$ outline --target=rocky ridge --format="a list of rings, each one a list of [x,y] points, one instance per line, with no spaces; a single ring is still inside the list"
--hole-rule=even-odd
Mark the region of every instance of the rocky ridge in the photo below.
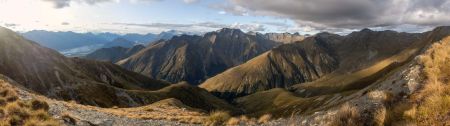
[[[117,63],[118,64],[125,68],[154,78],[165,80],[172,82],[186,81],[192,84],[196,85],[213,76],[229,68],[243,63],[284,42],[300,40],[302,37],[299,35],[283,35],[272,37],[247,34],[238,29],[231,29],[225,28],[214,32],[209,32],[202,36],[188,35],[183,35],[174,37],[170,40],[157,42],[151,45],[139,52]],[[275,34],[271,34],[271,36],[275,36]]]

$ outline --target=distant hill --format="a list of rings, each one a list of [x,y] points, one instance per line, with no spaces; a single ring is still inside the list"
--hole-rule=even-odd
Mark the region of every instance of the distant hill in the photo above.
[[[23,36],[28,39],[38,42],[40,45],[60,51],[64,50],[69,49],[85,46],[100,44],[103,44],[110,41],[108,39],[98,36],[95,35],[91,33],[86,33],[64,32],[55,32],[40,30],[34,30],[28,32],[22,33]]]
[[[118,47],[130,48],[138,44],[138,43],[130,41],[126,39],[122,38],[117,38],[112,41],[104,44],[102,48]]]
[[[120,36],[119,37],[133,42],[147,44],[158,39],[158,36],[159,35],[150,33],[146,34],[141,34],[129,33],[131,34],[127,34]]]
[[[108,45],[113,41],[117,39],[121,41],[130,41],[126,43],[132,43],[130,42],[146,45],[153,42],[161,39],[166,40],[176,35],[185,34],[191,34],[193,33],[182,32],[173,30],[169,31],[162,32],[159,34],[154,34],[150,33],[146,34],[134,34],[132,33],[123,35],[112,33],[86,33],[64,32],[56,32],[41,30],[35,30],[27,32],[21,34],[28,39],[36,42],[43,46],[56,50],[64,54],[64,55],[74,57],[79,56],[83,56],[96,50],[102,48],[106,43],[106,47],[112,47],[115,45]],[[126,44],[128,48],[136,44]]]
[[[137,45],[130,48],[120,47],[102,48],[96,51],[85,56],[84,57],[84,58],[102,61],[113,62],[111,63],[117,62],[130,56],[140,51],[146,47],[142,45]]]

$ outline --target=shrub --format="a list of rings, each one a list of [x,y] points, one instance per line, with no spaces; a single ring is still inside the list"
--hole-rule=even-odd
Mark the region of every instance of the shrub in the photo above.
[[[233,117],[229,119],[226,124],[229,125],[239,125],[240,121],[241,120],[235,117]]]
[[[205,125],[213,126],[220,125],[221,125],[230,119],[231,117],[229,113],[230,112],[222,111],[215,111],[211,113],[210,114],[206,121]]]
[[[9,102],[13,102],[17,100],[18,98],[16,92],[10,89],[6,88],[6,89],[1,89],[0,92],[0,97],[4,97],[5,100]],[[6,87],[3,87],[1,88],[5,88]]]
[[[331,124],[333,126],[362,126],[361,120],[362,120],[360,115],[359,112],[356,107],[351,106],[349,103],[344,103],[337,112],[335,117],[332,117]]]
[[[262,123],[262,124],[266,123],[270,121],[272,117],[272,115],[268,114],[266,114],[262,116],[258,119],[258,123]]]
[[[7,96],[6,99],[8,102],[13,102],[19,99],[18,98],[16,95],[9,95],[11,96]]]
[[[0,97],[6,97],[9,93],[10,90],[6,89],[0,89]],[[2,86],[2,88],[3,88],[3,87]]]
[[[7,103],[6,99],[0,97],[0,106],[5,106]]]
[[[58,122],[54,120],[44,120],[37,118],[31,118],[27,120],[24,124],[24,126],[58,126],[60,125],[59,122]]]
[[[49,106],[46,102],[38,100],[32,100],[31,102],[31,106],[33,110],[39,110],[41,109],[47,111],[49,110]]]
[[[384,107],[380,107],[382,108],[378,108],[373,114],[373,124],[376,126],[384,126],[387,120],[389,120],[389,115],[387,111],[389,111]]]
[[[7,113],[9,114],[7,115],[14,115],[19,117],[24,120],[25,119],[27,119],[30,115],[29,111],[26,109],[21,107],[18,102],[13,103],[9,104],[5,107]]]
[[[50,120],[51,118],[51,117],[47,112],[47,111],[40,109],[42,110],[38,110],[31,113],[31,114],[35,119],[44,120]]]
[[[0,120],[4,117],[6,113],[5,112],[3,108],[0,108]],[[0,126],[1,126],[1,125],[0,124]]]

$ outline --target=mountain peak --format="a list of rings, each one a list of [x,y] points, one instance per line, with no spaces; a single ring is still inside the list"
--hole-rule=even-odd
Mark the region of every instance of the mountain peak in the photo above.
[[[243,33],[240,29],[230,28],[223,28],[219,30],[216,32],[223,33],[233,33],[238,32],[239,33]]]
[[[360,31],[362,32],[372,32],[372,30],[368,28],[365,28]]]
[[[450,31],[450,26],[441,26],[437,27],[431,31],[437,32],[435,31]]]

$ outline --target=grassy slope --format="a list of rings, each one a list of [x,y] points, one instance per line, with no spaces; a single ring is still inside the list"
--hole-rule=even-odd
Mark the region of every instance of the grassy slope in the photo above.
[[[54,119],[49,115],[48,111],[49,107],[47,103],[43,101],[35,100],[37,99],[24,100],[17,98],[19,97],[16,91],[12,89],[11,85],[6,82],[3,77],[0,76],[0,126],[27,125],[25,126],[33,125],[37,125],[56,126],[60,125],[59,122]]]
[[[392,73],[398,70],[402,66],[420,53],[422,53],[424,48],[431,43],[439,40],[450,32],[442,31],[449,28],[443,28],[441,27],[429,33],[418,43],[404,50],[396,55],[381,61],[365,69],[349,74],[332,74],[323,78],[313,82],[295,85],[290,89],[296,92],[295,93],[282,89],[274,89],[257,93],[236,99],[237,105],[244,108],[249,114],[258,116],[266,113],[270,113],[281,116],[288,116],[294,113],[298,113],[307,114],[322,109],[326,109],[340,103],[335,103],[323,102],[326,101],[333,101],[334,98],[340,99],[368,86],[384,79]]]
[[[238,98],[237,102],[240,107],[242,107],[250,113],[259,116],[266,113],[275,113],[274,116],[289,116],[294,113],[309,113],[326,108],[332,104],[323,104],[327,101],[337,97],[344,97],[373,83],[399,66],[404,62],[408,61],[409,57],[416,53],[419,50],[416,49],[412,50],[404,50],[409,53],[400,53],[400,54],[387,59],[380,62],[371,67],[351,74],[335,76],[331,79],[320,79],[314,82],[296,85],[291,89],[296,91],[297,93],[290,92],[283,89],[274,89],[257,93],[244,97]],[[259,99],[267,99],[265,100],[257,100]]]
[[[406,101],[398,104],[392,109],[393,113],[393,117],[392,122],[402,122],[399,124],[413,123],[419,125],[450,125],[450,81],[450,48],[450,36],[442,40],[437,43],[433,44],[424,54],[420,56],[420,60],[424,67],[425,76],[427,77],[425,84],[419,92],[415,94]]]
[[[314,80],[325,74],[329,73],[337,67],[337,61],[332,56],[328,55],[326,48],[319,44],[318,40],[314,38],[308,38],[301,42],[282,45],[273,49],[254,58],[241,65],[231,68],[220,74],[210,78],[200,85],[200,87],[204,88],[211,92],[215,93],[222,97],[231,99],[237,97],[274,88],[285,88],[297,83]]]
[[[130,94],[135,94],[135,96],[140,97],[146,100],[154,100],[148,102],[151,103],[158,101],[169,98],[174,98],[179,100],[188,106],[209,111],[220,110],[224,110],[229,111],[233,113],[238,113],[241,111],[223,100],[216,97],[211,94],[205,90],[194,86],[192,86],[186,83],[182,82],[183,83],[174,84],[160,90],[154,91],[139,91],[135,90],[130,92]]]
[[[199,88],[185,84],[180,84],[170,85],[166,82],[152,79],[134,72],[128,71],[112,63],[94,61],[75,58],[67,58],[57,52],[39,45],[34,42],[27,40],[14,32],[5,28],[0,28],[0,67],[0,74],[3,74],[18,82],[21,86],[52,98],[67,100],[73,100],[79,103],[87,105],[93,105],[103,107],[111,107],[116,106],[123,107],[140,106],[150,104],[168,98],[175,98],[180,100],[185,104],[189,106],[210,111],[217,109],[222,109],[232,111],[238,111],[236,109],[224,101],[217,98],[205,91]]]
[[[311,82],[300,84],[295,85],[291,87],[291,90],[295,90],[295,91],[303,96],[313,96],[320,95],[337,93],[345,91],[361,89],[373,83],[394,69],[408,62],[417,55],[421,52],[421,50],[430,42],[422,40],[409,47],[395,55],[375,63],[367,68],[348,74],[333,73],[329,75],[323,77],[318,80]]]

